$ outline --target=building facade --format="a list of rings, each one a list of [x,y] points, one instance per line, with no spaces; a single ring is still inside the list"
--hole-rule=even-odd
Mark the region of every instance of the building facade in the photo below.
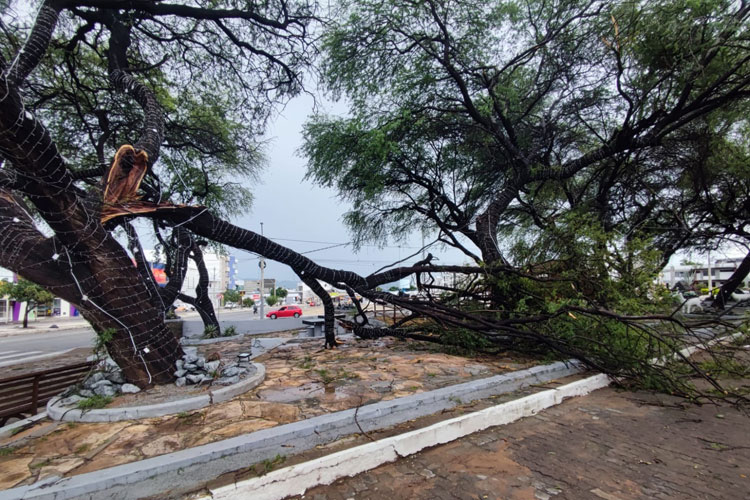
[[[687,265],[669,266],[664,269],[661,274],[661,282],[673,288],[680,282],[685,286],[689,288],[695,283],[702,283],[707,285],[709,280],[710,274],[712,287],[719,287],[725,283],[732,275],[742,261],[742,257],[728,258],[719,259],[711,263],[710,268],[707,262],[694,265]],[[750,276],[748,276],[740,287],[743,288],[750,286]]]

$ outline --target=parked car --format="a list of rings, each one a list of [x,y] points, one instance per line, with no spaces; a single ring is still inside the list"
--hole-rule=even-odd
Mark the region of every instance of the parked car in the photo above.
[[[299,306],[293,305],[287,305],[275,310],[269,311],[265,316],[272,319],[276,319],[279,317],[291,317],[298,318],[303,314],[302,310]]]
[[[224,306],[225,309],[232,309],[237,308],[240,306],[236,303],[232,302],[228,303],[227,302]]]

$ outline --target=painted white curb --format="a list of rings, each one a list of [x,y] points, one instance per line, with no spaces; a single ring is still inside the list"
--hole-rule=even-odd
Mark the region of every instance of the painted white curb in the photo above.
[[[252,363],[256,369],[255,374],[240,382],[226,387],[209,390],[206,394],[185,399],[150,405],[105,409],[83,410],[78,409],[73,406],[64,406],[58,403],[61,398],[57,397],[49,401],[47,405],[47,415],[54,420],[81,422],[111,422],[161,416],[199,409],[214,404],[226,401],[238,395],[246,392],[258,386],[265,378],[265,367],[259,363]]]
[[[584,395],[610,384],[610,380],[606,375],[600,374],[554,389],[545,391],[479,411],[435,424],[431,426],[342,451],[310,461],[275,471],[257,478],[210,490],[210,496],[202,497],[206,500],[234,499],[273,500],[304,494],[307,489],[322,484],[329,484],[342,477],[353,476],[381,465],[418,452],[426,448],[446,443],[493,426],[504,425],[535,414],[542,410],[558,404],[566,398]]]

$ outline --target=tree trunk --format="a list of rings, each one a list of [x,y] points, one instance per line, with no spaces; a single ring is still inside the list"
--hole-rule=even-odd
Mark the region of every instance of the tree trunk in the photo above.
[[[206,266],[203,258],[203,254],[199,244],[195,242],[193,242],[190,256],[195,263],[199,273],[199,281],[195,288],[196,298],[192,303],[196,308],[200,315],[205,327],[214,326],[216,329],[217,335],[221,333],[220,326],[216,314],[208,293],[208,289],[210,280]]]
[[[304,283],[308,285],[315,294],[320,298],[324,305],[324,316],[325,348],[335,348],[338,344],[335,338],[335,311],[332,299],[322,286],[321,286],[315,278],[308,278],[300,275],[300,277]]]
[[[722,285],[713,302],[712,306],[719,310],[723,310],[732,293],[737,290],[744,280],[750,273],[750,252],[749,252],[729,279]]]
[[[22,328],[28,328],[28,316],[31,309],[31,302],[27,302],[26,305],[24,315]]]

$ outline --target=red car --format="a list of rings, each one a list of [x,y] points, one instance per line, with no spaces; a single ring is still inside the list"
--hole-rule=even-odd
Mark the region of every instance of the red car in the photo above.
[[[299,306],[293,305],[287,305],[289,306],[284,306],[276,310],[273,310],[267,313],[266,316],[272,319],[276,319],[279,317],[291,317],[298,318],[303,314],[302,310]]]

